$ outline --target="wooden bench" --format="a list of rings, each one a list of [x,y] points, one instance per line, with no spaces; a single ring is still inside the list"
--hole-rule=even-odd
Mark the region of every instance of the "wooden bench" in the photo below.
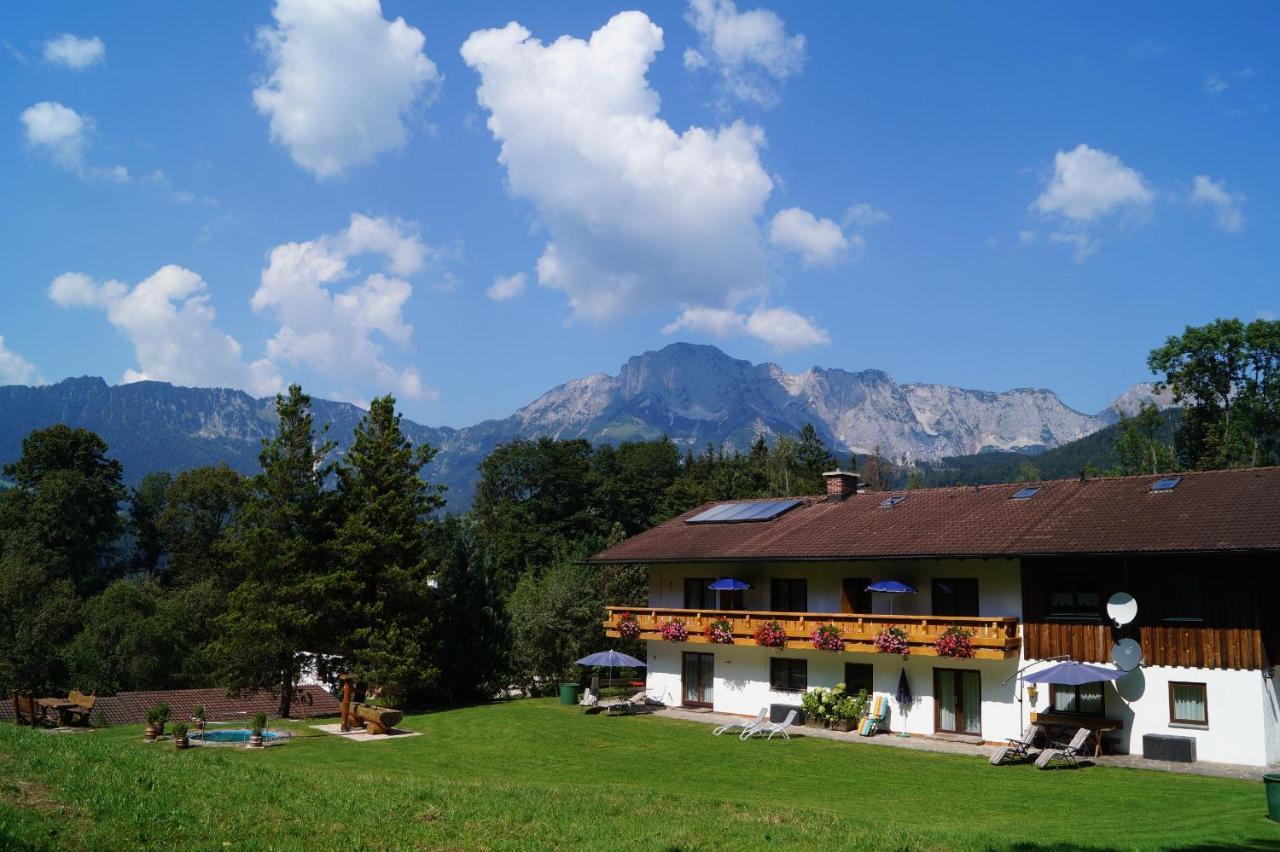
[[[91,715],[96,703],[96,693],[86,695],[78,690],[71,690],[68,696],[68,702],[76,706],[67,709],[67,720],[73,724],[77,723],[87,726],[91,723]]]
[[[46,724],[47,720],[42,708],[38,704],[33,695],[29,694],[23,695],[13,690],[12,697],[15,724],[33,726]]]

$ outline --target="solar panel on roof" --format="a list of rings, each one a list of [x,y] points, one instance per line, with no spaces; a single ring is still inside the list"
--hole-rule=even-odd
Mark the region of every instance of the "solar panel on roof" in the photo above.
[[[801,499],[790,499],[723,503],[687,519],[686,523],[727,523],[765,521],[771,520],[801,504]]]
[[[1180,482],[1182,477],[1178,476],[1174,477],[1167,477],[1157,480],[1151,487],[1151,491],[1158,492],[1169,491],[1176,487]]]
[[[887,498],[880,503],[881,508],[893,508],[902,502],[906,499],[906,495],[896,495]]]
[[[1036,486],[1032,487],[1025,487],[1020,489],[1013,495],[1011,499],[1024,500],[1029,499],[1037,494],[1041,490],[1041,486]]]

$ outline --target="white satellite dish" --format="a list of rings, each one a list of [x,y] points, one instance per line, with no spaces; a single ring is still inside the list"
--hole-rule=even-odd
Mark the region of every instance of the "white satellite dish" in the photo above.
[[[1129,672],[1139,667],[1142,661],[1142,652],[1140,644],[1131,638],[1124,638],[1114,644],[1112,652],[1112,661],[1121,671]]]
[[[1138,610],[1137,602],[1130,594],[1123,592],[1117,592],[1109,598],[1106,607],[1107,614],[1117,626],[1122,626],[1131,622],[1136,618]]]

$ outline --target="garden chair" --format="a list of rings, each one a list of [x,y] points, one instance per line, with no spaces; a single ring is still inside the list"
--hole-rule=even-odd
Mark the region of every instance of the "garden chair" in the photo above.
[[[864,736],[871,736],[879,732],[887,730],[888,701],[884,695],[877,695],[872,704],[872,708],[859,727],[859,735]]]
[[[733,722],[724,724],[714,729],[712,733],[717,736],[732,730],[738,729],[742,732],[747,732],[765,723],[768,715],[768,707],[761,709],[753,720],[745,722]]]
[[[1036,724],[1028,724],[1020,739],[1008,739],[1006,745],[997,748],[988,761],[994,766],[999,766],[1007,758],[1012,758],[1018,760],[1024,760],[1030,757],[1029,751],[1032,747],[1035,739],[1041,732],[1041,727]]]
[[[76,706],[67,709],[66,714],[69,724],[79,723],[88,726],[91,721],[91,717],[96,701],[96,693],[86,695],[78,690],[71,690],[68,696],[68,702]]]
[[[1078,758],[1085,755],[1084,746],[1092,732],[1089,728],[1081,727],[1069,743],[1054,743],[1053,747],[1044,749],[1037,758],[1034,764],[1041,769],[1047,769],[1054,760],[1061,759],[1074,767],[1078,766]]]
[[[744,730],[740,735],[740,739],[746,740],[755,735],[759,735],[771,740],[775,734],[781,734],[786,741],[790,739],[789,730],[793,725],[797,717],[797,711],[793,709],[789,711],[782,723],[764,723],[750,730]]]
[[[15,724],[33,726],[47,724],[43,711],[32,694],[23,695],[13,690],[12,697]]]

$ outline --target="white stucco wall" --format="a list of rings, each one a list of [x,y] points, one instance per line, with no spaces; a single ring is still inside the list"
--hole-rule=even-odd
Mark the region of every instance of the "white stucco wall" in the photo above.
[[[1270,677],[1264,682],[1263,695],[1263,713],[1266,735],[1266,760],[1268,764],[1280,763],[1280,668],[1273,668],[1270,673]]]

